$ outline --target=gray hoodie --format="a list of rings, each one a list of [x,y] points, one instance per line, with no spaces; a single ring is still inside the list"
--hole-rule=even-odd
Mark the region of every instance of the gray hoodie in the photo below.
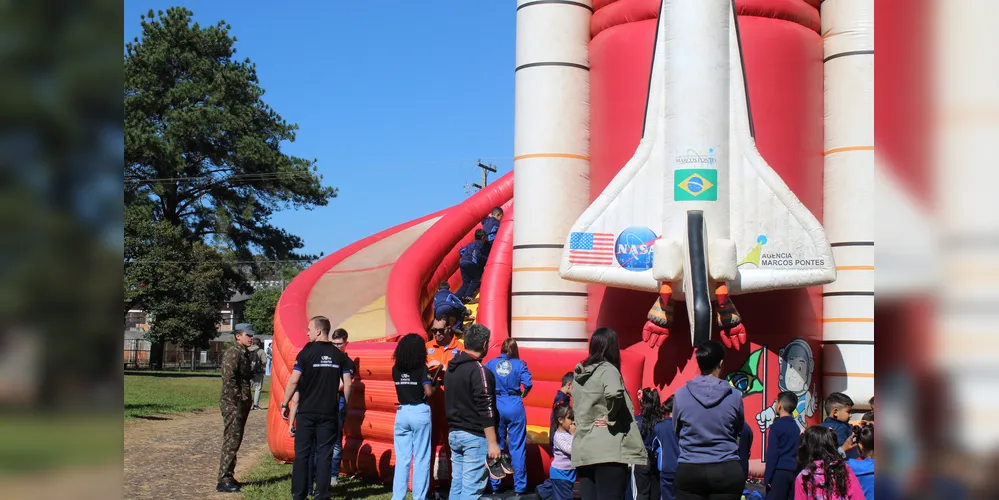
[[[738,439],[744,423],[744,410],[741,393],[724,380],[711,376],[701,375],[692,379],[675,393],[673,420],[680,450],[678,463],[705,464],[739,460],[738,447]]]

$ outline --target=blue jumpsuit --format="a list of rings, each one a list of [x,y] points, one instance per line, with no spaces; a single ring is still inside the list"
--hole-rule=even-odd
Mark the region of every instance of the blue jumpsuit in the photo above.
[[[507,441],[512,464],[514,469],[514,488],[516,493],[525,493],[527,489],[526,458],[526,413],[522,398],[521,385],[526,392],[532,385],[532,378],[526,363],[519,359],[509,359],[504,353],[489,361],[485,366],[495,374],[495,389],[500,422],[497,431],[497,437],[501,450]],[[501,481],[491,480],[494,491],[498,491]]]

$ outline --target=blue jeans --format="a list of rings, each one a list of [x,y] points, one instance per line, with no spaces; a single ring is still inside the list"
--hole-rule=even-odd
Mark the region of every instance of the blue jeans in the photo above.
[[[489,478],[486,463],[488,448],[486,439],[461,430],[453,430],[449,433],[448,441],[451,452],[452,468],[452,479],[449,500],[477,500],[483,495]]]
[[[431,445],[431,410],[427,403],[417,405],[401,405],[397,412],[394,427],[394,447],[396,454],[396,461],[393,482],[393,500],[404,500],[408,489],[408,484],[411,462],[413,474],[413,500],[424,500],[428,494],[430,473]]]
[[[334,439],[331,474],[331,478],[339,475],[340,471],[342,454],[342,450],[344,438],[343,426],[346,420],[347,412],[347,406],[342,396],[340,396],[339,408],[340,410],[337,430],[337,434]]]

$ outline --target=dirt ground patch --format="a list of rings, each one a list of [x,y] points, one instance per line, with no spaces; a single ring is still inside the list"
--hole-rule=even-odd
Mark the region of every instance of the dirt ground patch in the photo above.
[[[215,492],[222,436],[222,418],[217,408],[184,414],[163,416],[146,419],[130,419],[124,423],[124,498],[131,499],[169,498],[173,499],[240,498],[242,495],[224,494]],[[242,444],[237,456],[236,478],[240,479],[262,457],[268,453],[266,438],[266,410],[250,411]]]

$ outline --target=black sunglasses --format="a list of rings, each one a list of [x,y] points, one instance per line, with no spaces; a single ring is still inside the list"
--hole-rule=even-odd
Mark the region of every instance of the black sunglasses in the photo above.
[[[432,333],[444,333],[447,331],[447,327],[443,328],[431,328],[428,330]]]

